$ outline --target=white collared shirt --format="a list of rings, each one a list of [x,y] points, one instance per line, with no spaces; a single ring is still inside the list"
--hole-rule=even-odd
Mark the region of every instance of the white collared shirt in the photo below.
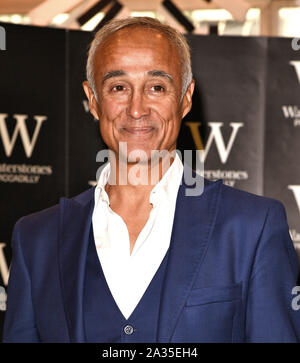
[[[98,255],[107,284],[116,303],[125,318],[128,319],[142,297],[160,265],[169,247],[171,236],[177,196],[183,172],[183,166],[177,152],[174,161],[159,182],[155,185],[150,194],[150,202],[153,206],[147,222],[138,236],[130,256],[130,241],[127,227],[123,219],[109,207],[109,198],[104,188],[108,180],[110,172],[110,163],[106,164],[101,173],[95,191],[95,202],[92,220],[95,243]]]

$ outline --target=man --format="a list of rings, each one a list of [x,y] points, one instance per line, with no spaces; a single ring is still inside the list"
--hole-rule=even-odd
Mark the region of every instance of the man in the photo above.
[[[183,165],[175,151],[181,120],[190,111],[194,86],[192,78],[188,46],[183,36],[171,28],[149,18],[132,18],[110,22],[97,33],[90,49],[87,65],[87,81],[83,85],[89,101],[90,111],[100,123],[101,134],[110,151],[110,161],[101,172],[97,186],[71,199],[62,198],[59,205],[21,219],[16,224],[13,237],[13,258],[8,289],[8,302],[3,341],[13,342],[298,342],[300,337],[300,313],[292,308],[292,290],[295,285],[298,272],[297,258],[289,234],[283,206],[278,202],[227,187],[220,181],[213,182],[205,181],[203,192],[191,197],[187,194],[189,188],[184,178],[189,169]],[[164,157],[152,163],[152,150],[165,151],[173,156],[169,167],[164,169]],[[150,182],[156,166],[157,181],[155,186]],[[142,176],[143,183],[135,183]]]

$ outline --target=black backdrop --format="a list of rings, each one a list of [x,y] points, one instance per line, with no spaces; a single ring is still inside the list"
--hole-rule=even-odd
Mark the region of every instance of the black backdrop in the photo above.
[[[81,84],[85,79],[84,71],[88,47],[93,35],[87,32],[2,24],[7,31],[6,51],[0,51],[0,235],[0,285],[6,287],[11,257],[10,243],[13,226],[18,218],[57,203],[61,196],[73,196],[94,184],[99,165],[96,161],[96,153],[105,147],[100,137],[98,124],[88,112],[87,103]],[[193,108],[183,122],[178,145],[180,150],[205,148],[205,176],[212,179],[223,178],[225,183],[247,191],[276,198],[282,201],[286,208],[291,234],[296,247],[300,246],[300,87],[297,66],[300,74],[300,51],[294,51],[291,46],[291,39],[283,38],[198,36],[189,34],[188,39],[191,46],[193,71],[196,82],[196,89],[193,99]],[[4,312],[0,312],[0,336]]]

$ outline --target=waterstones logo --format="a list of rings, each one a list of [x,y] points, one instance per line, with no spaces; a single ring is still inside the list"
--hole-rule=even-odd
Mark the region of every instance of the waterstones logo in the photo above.
[[[298,208],[299,214],[300,216],[300,185],[288,185],[288,187],[287,188],[292,191],[293,194]],[[300,245],[300,234],[296,229],[292,229],[291,231],[290,229],[290,234],[293,241],[294,242],[298,244],[299,247]]]
[[[33,115],[33,120],[29,120],[28,115],[20,114],[14,114],[12,119],[8,119],[8,114],[0,113],[0,152],[1,150],[1,142],[3,146],[4,155],[8,158],[12,156],[17,143],[21,141],[25,156],[29,159],[31,158],[35,149],[38,138],[40,134],[43,123],[47,120],[47,116],[37,115]],[[18,183],[35,184],[39,182],[42,175],[51,175],[53,171],[51,165],[42,165],[20,164],[0,163],[0,183]],[[29,123],[34,126],[33,131],[30,133]]]
[[[282,107],[282,111],[285,118],[286,119],[293,120],[293,124],[296,128],[296,126],[300,126],[300,108],[296,105],[283,105]]]
[[[282,108],[283,115],[285,118],[293,121],[293,124],[296,128],[296,126],[300,126],[300,110],[299,106],[295,105],[283,105]],[[294,67],[295,72],[299,83],[300,85],[300,61],[290,61],[289,64]]]
[[[226,146],[221,130],[224,124],[221,122],[209,122],[208,124],[210,131],[205,147],[203,144],[200,133],[199,128],[202,122],[186,122],[185,125],[190,128],[191,133],[197,150],[205,150],[202,154],[202,162],[205,162],[208,154],[213,143],[215,143],[220,159],[221,163],[224,164],[226,163],[230,154],[238,133],[240,128],[245,125],[242,123],[230,123],[231,130],[231,134]]]
[[[35,115],[33,118],[35,122],[35,126],[33,134],[31,138],[30,138],[26,122],[28,119],[28,115],[20,114],[14,114],[15,124],[12,136],[9,135],[8,127],[6,126],[12,121],[7,120],[8,114],[0,113],[0,136],[6,157],[11,157],[15,146],[18,135],[20,135],[21,142],[22,142],[25,154],[27,158],[31,158],[33,152],[43,123],[47,120],[46,116]]]
[[[221,164],[226,164],[230,156],[237,138],[244,123],[238,122],[233,122],[229,124],[231,130],[229,138],[226,144],[223,136],[223,132],[226,127],[223,122],[209,122],[208,126],[210,129],[207,141],[205,145],[202,140],[199,127],[202,123],[198,122],[186,122],[185,125],[189,128],[195,145],[197,150],[203,150],[201,157],[201,161],[204,163],[209,155],[212,145],[215,145]],[[218,169],[216,170],[204,170],[204,176],[209,179],[215,180],[216,179],[223,179],[225,184],[232,186],[234,186],[236,182],[248,179],[248,172],[245,170],[226,170]]]

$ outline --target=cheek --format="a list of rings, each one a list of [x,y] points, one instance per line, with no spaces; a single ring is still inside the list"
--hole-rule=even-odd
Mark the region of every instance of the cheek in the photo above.
[[[109,100],[102,101],[100,104],[100,120],[102,120],[105,122],[111,122],[117,118],[123,111],[125,108],[125,106],[121,104],[114,101],[107,99]]]
[[[170,120],[175,118],[178,117],[180,106],[180,100],[178,99],[177,98],[175,93],[172,93],[165,97],[164,97],[156,102],[152,105],[163,118],[167,120]]]
[[[166,109],[164,114],[161,113],[161,114],[165,121],[165,140],[167,143],[171,143],[173,144],[176,140],[178,136],[180,130],[181,124],[181,115],[180,110],[175,103],[167,110]]]
[[[180,110],[177,103],[173,102],[169,102],[156,106],[155,110],[161,121],[168,130],[167,132],[170,133],[177,130],[181,120]]]
[[[99,119],[100,133],[105,143],[109,148],[114,149],[116,141],[117,135],[116,137],[116,132],[118,121],[122,120],[122,114],[123,116],[125,107],[113,101],[107,100],[102,100],[99,105]]]

